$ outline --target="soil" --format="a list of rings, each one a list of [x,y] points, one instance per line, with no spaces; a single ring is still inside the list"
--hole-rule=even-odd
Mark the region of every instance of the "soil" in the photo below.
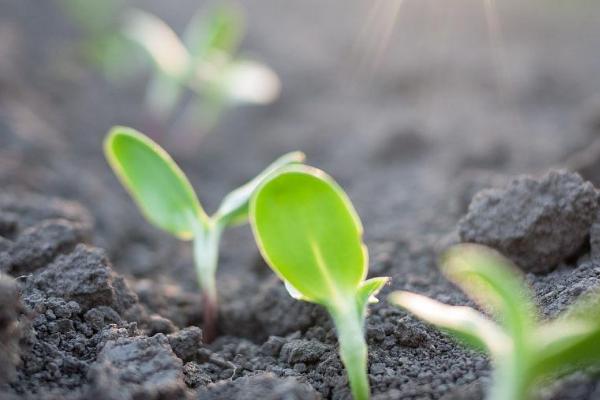
[[[189,133],[161,132],[141,104],[147,73],[114,83],[82,61],[74,50],[82,34],[65,16],[58,1],[0,0],[0,372],[0,399],[350,399],[347,382],[336,349],[336,339],[330,319],[320,307],[293,300],[259,257],[247,225],[224,233],[218,279],[221,307],[218,339],[209,345],[202,341],[202,303],[196,287],[190,246],[147,225],[108,168],[101,153],[102,138],[112,124],[131,125],[152,135],[172,153],[193,182],[207,210],[214,210],[221,198],[285,151],[303,150],[309,163],[330,172],[348,192],[362,218],[370,251],[370,276],[391,276],[392,280],[370,311],[366,328],[373,399],[481,399],[489,383],[490,367],[486,356],[460,346],[451,339],[387,303],[386,296],[391,290],[404,289],[422,293],[447,303],[473,305],[466,296],[442,277],[436,263],[441,250],[460,239],[485,243],[504,251],[523,267],[544,318],[554,318],[579,296],[600,285],[600,223],[598,206],[600,119],[600,56],[600,3],[589,1],[556,2],[503,0],[487,11],[481,1],[404,1],[389,41],[379,57],[376,48],[384,44],[385,24],[368,22],[369,7],[379,2],[247,1],[248,31],[242,50],[270,63],[283,81],[282,97],[273,106],[232,108],[214,131],[192,146]],[[600,399],[599,371],[589,369],[542,387],[542,399]],[[139,1],[132,2],[164,17],[172,25],[181,29],[199,2]],[[568,171],[547,171],[563,167],[580,172],[584,179]]]

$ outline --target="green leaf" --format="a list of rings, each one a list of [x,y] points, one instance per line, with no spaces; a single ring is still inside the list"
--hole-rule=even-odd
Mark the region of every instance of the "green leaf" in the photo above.
[[[358,216],[346,194],[329,176],[317,169],[301,165],[294,165],[283,169],[269,177],[259,188],[251,199],[250,214],[254,235],[263,256],[272,269],[285,281],[289,282],[301,295],[310,301],[332,307],[356,304],[354,298],[357,288],[366,275],[367,252],[362,240],[362,227]]]
[[[184,84],[191,67],[189,53],[175,32],[163,21],[157,17],[149,13],[139,10],[130,10],[125,16],[124,24],[125,28],[124,33],[126,37],[143,48],[148,54],[159,70],[166,75]]]
[[[208,57],[214,56],[214,52],[231,58],[236,50],[242,37],[244,29],[244,20],[242,12],[239,8],[229,5],[223,4],[210,11],[208,14],[202,12],[196,13],[188,25],[184,34],[184,42],[196,62],[206,62]]]
[[[357,308],[360,315],[362,315],[366,308],[367,304],[372,303],[377,303],[379,300],[375,297],[377,294],[390,279],[387,277],[378,277],[376,278],[372,278],[365,281],[361,284],[357,291]]]
[[[229,193],[223,200],[216,213],[214,219],[228,225],[246,222],[248,218],[249,201],[256,188],[271,174],[276,172],[282,168],[291,164],[302,163],[306,156],[301,152],[291,152],[280,157],[271,164],[262,172],[253,179],[242,186]]]
[[[535,309],[532,302],[532,295],[515,267],[506,259],[496,252],[486,247],[473,244],[463,244],[451,248],[444,257],[442,263],[442,270],[450,280],[456,284],[483,307],[490,310],[500,321],[514,339],[518,341],[525,341],[534,323]]]
[[[124,127],[114,127],[109,133],[105,140],[104,147],[106,158],[123,185],[129,192],[146,218],[156,226],[165,230],[182,239],[191,239],[198,224],[206,224],[207,218],[191,185],[184,174],[166,152],[157,144],[144,135],[132,129]]]
[[[461,341],[477,349],[486,350],[495,355],[504,354],[510,347],[511,340],[498,326],[481,314],[470,307],[460,306],[450,306],[418,294],[402,291],[396,291],[389,296],[389,301],[405,309],[421,319],[446,331]]]
[[[230,102],[256,104],[268,104],[274,101],[279,95],[281,88],[281,83],[276,73],[269,67],[261,63],[250,60],[238,60],[229,64],[227,68],[223,68],[223,72],[219,78],[218,82],[215,82]]]
[[[532,345],[538,349],[539,356],[534,367],[539,375],[546,375],[561,372],[569,372],[574,369],[595,363],[600,363],[600,294],[595,290],[592,294],[585,295],[557,319],[544,325],[537,329]]]
[[[566,373],[600,361],[600,327],[596,324],[585,321],[560,320],[552,322],[541,327],[535,332],[535,339],[532,344],[538,349],[538,355],[533,366],[537,376],[545,376],[560,373]]]

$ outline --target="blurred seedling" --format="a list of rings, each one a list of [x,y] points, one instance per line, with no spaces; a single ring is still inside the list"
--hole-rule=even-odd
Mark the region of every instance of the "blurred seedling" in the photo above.
[[[278,97],[280,85],[278,77],[269,67],[256,61],[240,57],[237,52],[244,33],[243,14],[239,8],[223,4],[208,12],[199,12],[191,18],[181,38],[163,21],[156,16],[140,10],[132,10],[124,15],[124,35],[145,50],[155,67],[155,71],[147,90],[147,104],[151,111],[163,121],[175,118],[175,110],[184,115],[179,119],[192,119],[192,123],[206,131],[210,130],[217,122],[224,109],[231,104],[243,103],[250,104],[268,104]],[[192,98],[186,98],[186,92],[193,94]]]
[[[534,398],[534,385],[544,378],[552,378],[600,362],[600,298],[597,294],[584,296],[569,309],[554,320],[543,322],[539,320],[532,294],[523,279],[511,263],[494,251],[479,245],[465,244],[452,248],[443,259],[442,268],[445,275],[481,306],[497,318],[500,323],[495,323],[479,312],[469,307],[446,305],[421,295],[408,292],[395,292],[390,295],[390,301],[407,310],[423,320],[449,333],[467,344],[488,352],[494,365],[493,382],[487,398],[491,400],[526,400]]]
[[[368,303],[377,301],[374,296],[388,280],[388,278],[374,278],[366,280],[368,265],[368,251],[362,240],[362,224],[348,197],[333,179],[318,169],[301,165],[295,165],[283,168],[263,182],[252,197],[250,205],[250,219],[254,235],[262,255],[268,264],[283,281],[289,293],[294,298],[319,304],[325,307],[332,317],[338,336],[341,359],[347,371],[352,393],[355,400],[368,399],[370,393],[367,371],[367,347],[364,335],[365,316]]]
[[[143,58],[143,52],[141,51],[121,34],[121,16],[126,7],[123,0],[84,1],[80,0],[61,0],[60,2],[67,15],[81,32],[81,40],[77,49],[87,63],[96,67],[109,78],[115,80],[120,80],[130,76],[140,67],[140,63]]]
[[[304,156],[301,152],[288,153],[277,160],[251,181],[228,194],[222,201],[215,214],[208,216],[201,205],[193,188],[185,175],[168,154],[157,144],[144,135],[132,129],[124,127],[114,127],[105,139],[104,150],[109,164],[148,221],[182,240],[193,240],[195,264],[199,283],[203,296],[203,309],[204,335],[209,342],[216,336],[217,296],[215,276],[218,262],[219,243],[224,228],[247,222],[250,197],[261,182],[269,175],[290,164],[303,162]]]
[[[181,37],[164,21],[153,14],[137,9],[127,8],[123,0],[109,0],[94,2],[78,0],[62,0],[63,5],[71,19],[75,21],[83,32],[82,51],[87,61],[100,67],[109,78],[122,80],[138,72],[144,64],[153,64],[153,73],[147,87],[145,103],[155,121],[162,125],[172,125],[179,124],[205,132],[210,131],[218,122],[222,114],[228,107],[238,104],[268,104],[279,96],[280,82],[275,72],[262,63],[239,55],[239,47],[244,34],[244,19],[242,9],[227,2],[209,9],[201,9],[192,16]]]

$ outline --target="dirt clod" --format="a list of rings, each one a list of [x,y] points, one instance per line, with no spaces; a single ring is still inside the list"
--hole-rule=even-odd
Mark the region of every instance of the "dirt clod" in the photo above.
[[[200,328],[196,327],[189,327],[167,336],[170,344],[175,354],[185,362],[194,360],[197,356],[198,350],[202,345],[202,332]]]
[[[158,334],[152,337],[129,337],[108,341],[98,355],[97,361],[90,369],[89,376],[92,383],[91,396],[102,399],[147,399],[154,400],[181,399],[186,398],[185,385],[183,381],[182,362],[173,352],[165,335]]]
[[[17,288],[13,280],[4,275],[0,274],[0,366],[0,385],[11,381],[15,375],[15,367],[19,361],[19,342],[21,331],[18,321],[19,314],[21,310],[21,305],[17,293]]]
[[[477,194],[470,205],[468,214],[458,223],[461,241],[484,244],[496,249],[512,259],[516,264],[525,270],[533,272],[547,272],[564,260],[574,255],[584,244],[599,207],[598,200],[598,193],[590,183],[585,181],[577,174],[564,171],[552,171],[539,180],[524,176],[515,179],[504,189],[495,189],[485,190]]]
[[[318,341],[310,340],[293,340],[284,344],[281,350],[280,357],[290,364],[303,363],[313,363],[319,361],[320,357],[328,350],[329,347]]]
[[[590,254],[592,258],[596,259],[600,259],[600,212],[591,226],[590,231]]]
[[[217,384],[211,385],[200,391],[197,398],[205,400],[224,400],[228,399],[249,400],[261,399],[266,400],[316,400],[321,397],[308,385],[300,383],[292,378],[279,378],[272,374],[267,373],[241,378],[231,382],[221,382]]]
[[[82,245],[78,245],[73,253],[62,256],[42,270],[33,274],[26,282],[29,291],[41,291],[47,296],[57,297],[78,302],[84,311],[100,306],[108,306],[120,313],[132,306],[137,300],[135,294],[131,292],[121,277],[114,274],[103,251]]]
[[[48,220],[28,228],[22,232],[14,243],[7,250],[8,254],[6,260],[10,260],[10,263],[6,262],[0,268],[14,275],[27,274],[45,265],[50,262],[59,255],[70,251],[79,243],[85,241],[86,233],[80,226],[63,219],[57,219],[55,220]]]

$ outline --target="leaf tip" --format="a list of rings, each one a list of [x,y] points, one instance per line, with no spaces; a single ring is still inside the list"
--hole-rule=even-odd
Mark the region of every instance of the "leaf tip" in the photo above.
[[[409,292],[405,291],[393,291],[388,297],[388,301],[391,303],[404,308],[404,304],[406,304],[411,301],[410,300],[413,294]]]
[[[300,151],[296,151],[291,153],[291,159],[294,161],[292,162],[301,163],[305,162],[306,158],[306,154],[304,152]]]
[[[483,245],[472,243],[461,243],[450,248],[443,253],[440,259],[440,264],[442,272],[451,279],[474,270],[478,269],[480,265],[487,265],[491,262],[495,264],[501,264],[512,267],[512,263],[509,261],[497,251],[489,247]]]

